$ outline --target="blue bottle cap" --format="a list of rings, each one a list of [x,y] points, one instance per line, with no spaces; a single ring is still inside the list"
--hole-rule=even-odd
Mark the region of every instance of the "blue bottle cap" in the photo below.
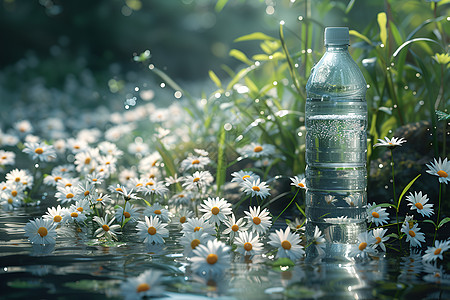
[[[347,27],[326,27],[325,30],[324,39],[325,45],[349,45],[349,28]]]

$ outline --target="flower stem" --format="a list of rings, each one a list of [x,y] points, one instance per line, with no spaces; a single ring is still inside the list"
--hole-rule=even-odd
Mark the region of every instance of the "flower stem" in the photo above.
[[[438,206],[438,210],[437,217],[435,225],[435,231],[433,241],[433,245],[434,245],[436,238],[438,228],[440,219],[440,215],[441,201],[442,183],[439,183],[439,189]]]
[[[395,177],[394,166],[393,149],[390,149],[391,155],[391,162],[392,176],[393,194],[393,200],[395,204],[396,202],[396,220],[397,224],[398,236],[400,236],[400,228],[398,216],[399,204],[397,201],[396,197],[395,184]]]
[[[275,222],[285,211],[292,203],[295,199],[300,190],[301,189],[297,189],[296,193],[295,194],[289,203],[282,211],[273,221],[274,224]]]

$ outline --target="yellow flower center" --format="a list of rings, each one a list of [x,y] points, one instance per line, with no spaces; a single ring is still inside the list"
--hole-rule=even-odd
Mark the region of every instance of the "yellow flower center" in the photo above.
[[[377,241],[376,240],[376,244],[382,243],[380,242],[382,241],[380,237],[375,237]]]
[[[147,181],[146,186],[150,186],[148,185],[152,186],[155,184],[152,182],[148,182]]]
[[[409,234],[411,237],[415,237],[416,235],[416,234],[412,229],[411,231],[410,229]]]
[[[137,182],[136,187],[140,187],[144,185],[142,183],[138,183]]]
[[[80,212],[83,212],[84,208],[83,210],[83,207],[79,207],[76,209]]]
[[[252,177],[249,175],[245,175],[241,178],[244,180],[247,180],[245,179]]]
[[[261,189],[257,186],[253,186],[252,189],[254,191],[255,191],[259,192],[260,190]]]
[[[237,232],[239,230],[239,226],[235,224],[231,227],[232,231]]]
[[[99,198],[95,201],[100,202],[104,200],[101,198]]]
[[[215,264],[218,260],[218,256],[215,254],[209,254],[206,259],[207,262],[212,265],[213,264]]]
[[[257,146],[253,149],[255,150],[253,151],[257,153],[262,151],[263,149],[263,147],[261,146]]]
[[[372,216],[375,218],[379,218],[380,217],[378,212],[372,212]]]
[[[7,202],[10,204],[13,204],[13,199],[12,198],[8,198]]]
[[[442,170],[440,170],[436,173],[441,177],[447,178],[448,177],[448,173]]]
[[[20,177],[16,177],[15,180],[15,182],[19,182],[20,181]]]
[[[437,248],[434,252],[435,255],[439,255],[440,254],[442,249],[441,248]]]
[[[142,283],[138,285],[136,289],[137,294],[138,293],[147,291],[151,288],[150,287],[147,283]]]
[[[18,192],[14,190],[11,192],[11,194],[14,198],[15,197],[17,196]]]
[[[213,207],[211,210],[211,211],[213,215],[217,215],[219,212],[220,211],[218,207]]]
[[[43,153],[45,151],[41,148],[36,148],[34,152],[37,154],[39,154],[39,155]]]
[[[409,221],[408,223],[409,227],[409,229],[412,229],[414,225],[414,222],[413,221]]]
[[[102,227],[103,230],[105,231],[109,231],[110,229],[108,225],[104,224]]]
[[[123,192],[123,189],[119,187],[115,189],[117,192]]]
[[[88,157],[86,158],[84,163],[87,165],[88,164],[90,164],[91,160],[92,159]]]
[[[123,214],[125,218],[130,218],[131,216],[132,215],[128,212],[124,212]]]
[[[55,217],[54,215],[53,221],[56,223],[61,222],[62,218],[60,215],[56,215]]]
[[[97,182],[99,180],[97,178],[93,178],[92,180],[93,182]]]
[[[245,246],[243,246],[246,251],[251,251],[252,249],[252,244],[248,242],[243,245]]]
[[[300,187],[305,187],[305,185],[303,183],[299,182],[298,185]]]
[[[161,210],[158,209],[154,211],[155,214],[160,215],[161,214]]]
[[[286,250],[290,250],[292,246],[290,242],[286,240],[281,243],[282,248]]]
[[[198,177],[197,177],[193,179],[193,182],[197,182],[201,179]]]
[[[303,226],[300,224],[296,226],[296,229],[299,229]]]
[[[197,159],[196,159],[192,161],[192,165],[198,164],[201,162]]]
[[[78,217],[78,213],[77,212],[73,212],[72,214],[71,212],[71,217],[75,217],[74,218]]]
[[[194,249],[201,243],[199,239],[195,239],[191,241],[191,248]]]
[[[259,217],[255,217],[253,218],[253,222],[255,225],[259,225],[261,223],[261,219]]]
[[[203,228],[201,227],[195,227],[194,230],[194,232],[196,232],[200,230],[201,229]]]
[[[47,228],[43,227],[41,227],[38,229],[38,233],[41,237],[45,237],[48,233]]]
[[[56,182],[62,179],[63,178],[59,176],[55,176],[57,177],[54,177],[54,181]]]
[[[423,205],[420,203],[416,203],[415,205],[417,209],[423,210],[421,209],[423,209]]]
[[[152,235],[156,234],[156,228],[152,226],[148,228],[148,232],[151,236]]]
[[[3,160],[7,159],[7,156],[2,156],[2,159],[5,159]]]
[[[362,244],[361,242],[358,248],[361,252],[362,251],[367,247],[367,243],[366,242],[362,242]]]
[[[84,195],[85,197],[89,195],[90,193],[88,190],[84,192]]]
[[[186,217],[184,216],[182,216],[179,220],[181,224],[185,223],[186,221]]]
[[[65,187],[71,187],[73,185],[71,183],[67,183],[66,182]]]
[[[74,194],[72,193],[68,193],[66,196],[67,199],[70,199],[74,197]]]
[[[186,196],[184,194],[180,194],[179,196],[178,194],[178,198],[184,198]]]

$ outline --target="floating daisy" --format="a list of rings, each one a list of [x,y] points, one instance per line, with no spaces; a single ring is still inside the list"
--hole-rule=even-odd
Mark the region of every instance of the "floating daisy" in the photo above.
[[[410,194],[405,199],[411,203],[406,204],[411,207],[411,210],[416,210],[423,216],[431,217],[430,216],[435,213],[434,212],[432,208],[434,204],[427,204],[428,200],[429,200],[426,194],[422,196],[421,190],[418,194],[416,191],[413,195],[410,191]]]
[[[63,220],[63,216],[67,213],[67,208],[63,208],[59,205],[56,207],[51,207],[47,208],[47,213],[42,217],[46,220],[50,220],[56,224],[61,224]]]
[[[246,231],[247,229],[244,218],[241,218],[236,221],[235,215],[232,213],[225,221],[224,219],[224,223],[226,227],[222,232],[223,235],[229,235],[229,240],[233,240],[236,235],[243,231]]]
[[[377,241],[373,235],[372,232],[363,232],[358,235],[358,241],[360,242],[353,246],[352,250],[349,252],[349,256],[352,257],[359,257],[364,258],[368,257],[369,254],[371,254],[375,253],[375,249],[371,246]]]
[[[277,258],[282,258],[286,257],[294,261],[303,256],[304,253],[303,246],[300,245],[300,236],[297,234],[291,232],[289,227],[287,226],[285,230],[280,229],[275,231],[275,233],[271,233],[269,237],[270,241],[268,243],[273,246],[277,248]]]
[[[390,139],[387,137],[385,137],[385,140],[381,139],[378,139],[379,143],[374,144],[374,147],[388,147],[389,149],[393,149],[398,146],[402,146],[402,143],[404,143],[407,141],[402,138],[391,137],[393,138],[391,139]]]
[[[266,183],[267,182],[260,182],[260,178],[257,178],[253,180],[244,181],[241,183],[242,189],[243,192],[248,195],[261,197],[261,199],[265,199],[268,195],[270,195],[269,189]]]
[[[203,217],[211,223],[219,225],[226,220],[227,216],[231,214],[232,212],[231,208],[231,204],[226,201],[226,200],[222,198],[217,197],[215,198],[209,198],[203,201],[199,210],[204,213]]]
[[[95,215],[93,219],[100,227],[95,231],[94,235],[97,237],[105,237],[108,239],[112,239],[117,240],[117,236],[118,232],[116,232],[120,227],[120,225],[116,224],[112,224],[116,218],[112,217],[109,221],[110,215],[106,214],[104,218],[99,217]]]
[[[380,247],[385,253],[386,251],[386,247],[384,243],[385,242],[390,239],[389,238],[384,236],[387,231],[387,229],[379,228],[376,229],[373,229],[372,232],[373,235],[376,240],[374,244],[373,243],[372,248],[377,249],[375,248]]]
[[[168,209],[164,207],[160,204],[159,203],[155,203],[155,204],[151,206],[147,206],[144,211],[144,215],[149,216],[149,217],[152,216],[157,217],[163,222],[170,222],[171,214],[168,210]]]
[[[121,225],[127,218],[132,223],[137,221],[138,219],[138,208],[135,207],[134,204],[130,204],[130,202],[126,202],[124,207],[120,206],[116,208],[115,213],[115,218]]]
[[[291,185],[292,185],[298,188],[305,189],[306,189],[306,178],[302,175],[297,175],[295,176],[290,178],[291,182],[292,180]]]
[[[389,218],[387,217],[389,216],[387,212],[386,213],[386,208],[378,207],[380,206],[374,207],[375,203],[371,204],[367,204],[367,210],[366,208],[368,222],[373,222],[377,226],[383,225],[383,223],[388,223]]]
[[[324,199],[326,203],[326,204],[331,205],[335,205],[333,204],[339,200],[333,195],[326,195],[324,198]]]
[[[167,228],[164,228],[168,225],[166,223],[162,223],[160,219],[156,217],[151,216],[150,218],[145,215],[145,221],[139,221],[137,225],[138,233],[140,237],[147,245],[156,244],[164,244],[165,242],[163,238],[169,236],[169,232]]]
[[[409,242],[411,247],[421,247],[421,243],[425,241],[425,237],[424,233],[420,232],[420,228],[418,228],[418,224],[417,223],[412,226],[407,222],[404,222],[402,226],[401,232],[405,233],[406,235],[406,242]]]
[[[202,231],[198,231],[194,232],[188,233],[182,236],[179,240],[180,244],[184,246],[184,255],[188,257],[192,255],[193,250],[196,249],[197,246],[202,245],[206,245],[207,242],[214,239],[215,238],[211,235]]]
[[[439,178],[439,182],[447,184],[450,180],[449,173],[450,175],[450,161],[446,160],[448,159],[446,158],[442,161],[440,157],[439,160],[434,159],[434,162],[429,163],[431,164],[426,164],[426,166],[430,169],[426,171],[426,172],[432,175],[438,176]]]
[[[73,223],[74,222],[80,223],[84,222],[87,218],[85,214],[77,210],[77,208],[75,205],[71,205],[71,207],[64,212],[63,218],[63,222]]]
[[[128,300],[141,299],[151,297],[155,297],[162,296],[165,290],[162,284],[162,272],[154,269],[150,269],[136,277],[129,278],[121,284],[121,291],[124,298]]]
[[[422,258],[424,262],[429,262],[437,260],[438,258],[442,260],[443,260],[443,253],[449,249],[450,249],[450,242],[449,240],[445,241],[440,241],[436,240],[435,242],[435,246],[428,247],[424,254]]]
[[[236,251],[242,255],[247,255],[251,256],[256,255],[262,253],[263,249],[263,243],[260,242],[260,238],[258,233],[254,233],[246,231],[241,231],[236,237],[234,241],[234,243],[237,247]]]
[[[34,220],[30,220],[24,227],[25,231],[25,235],[27,236],[31,243],[40,245],[55,244],[55,239],[57,235],[55,230],[56,226],[52,220],[46,220],[42,218],[35,218]]]
[[[53,147],[42,142],[40,143],[26,143],[28,142],[24,143],[25,149],[24,147],[23,152],[29,154],[33,160],[38,159],[41,161],[49,161],[53,160],[57,158],[56,152]]]
[[[213,235],[216,233],[215,230],[214,226],[208,222],[202,217],[199,218],[196,217],[192,218],[188,218],[186,222],[182,224],[182,228],[181,232],[184,234],[190,233],[198,231],[203,231],[209,234]]]
[[[229,268],[230,262],[230,247],[225,245],[224,243],[216,240],[209,240],[206,245],[199,245],[193,252],[193,256],[191,259],[192,267],[193,271],[202,274],[206,274],[210,276],[216,276],[219,274],[223,273],[223,271]]]
[[[255,232],[260,234],[264,234],[272,224],[271,223],[271,217],[269,216],[269,212],[265,207],[261,212],[261,208],[262,207],[259,206],[255,207],[249,207],[249,213],[248,211],[244,211],[246,218],[248,222],[249,229]]]

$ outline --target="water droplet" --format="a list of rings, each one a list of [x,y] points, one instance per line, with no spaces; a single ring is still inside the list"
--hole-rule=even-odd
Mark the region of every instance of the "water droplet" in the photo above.
[[[298,136],[301,136],[299,137],[303,136],[303,133],[302,132],[298,132]]]
[[[396,104],[393,106],[394,109],[398,107]]]
[[[394,62],[392,62],[391,64],[392,68],[394,66]]]
[[[388,189],[388,186],[387,185],[383,186],[386,188],[384,189]]]
[[[408,90],[409,87],[406,85],[404,87],[405,90]]]
[[[228,123],[227,122],[224,126],[224,128],[226,131],[230,131],[232,128],[232,124]]]
[[[413,91],[412,94],[415,95],[418,93],[415,91]]]
[[[139,87],[135,87],[134,89],[136,92],[139,91]]]
[[[267,6],[266,10],[266,14],[269,15],[270,15],[274,14],[275,10],[274,7],[269,5],[270,6]]]
[[[33,166],[35,166],[35,168],[39,168],[39,164],[37,163]]]
[[[217,99],[221,97],[221,95],[218,91],[216,94],[215,92],[215,98]]]
[[[264,111],[260,111],[260,115],[264,115]]]
[[[383,168],[383,164],[380,163],[379,166],[380,169]]]
[[[390,69],[390,67],[387,67],[386,70],[389,71]]]
[[[259,103],[260,100],[258,99],[253,100],[256,102],[254,103]]]
[[[298,19],[300,21],[302,21],[304,19],[303,16],[299,16]]]
[[[259,61],[255,61],[254,65],[257,66],[261,65],[260,64],[260,62]]]
[[[308,54],[312,53],[312,49],[307,49],[307,53],[310,53]]]
[[[417,73],[414,75],[418,78],[422,75],[419,73]]]
[[[298,68],[299,66],[298,62],[297,64],[296,62],[294,65],[295,68]]]
[[[148,68],[151,70],[153,70],[155,66],[152,64],[150,64]]]
[[[228,92],[225,92],[225,96],[228,97],[230,96],[230,92],[226,91]]]
[[[160,84],[160,87],[163,88],[167,85],[163,82],[163,83]]]
[[[285,21],[283,20],[281,20],[280,23],[280,25],[285,25]]]
[[[279,83],[276,81],[274,81],[273,84],[275,86]]]
[[[370,84],[367,84],[367,88],[370,88]]]
[[[382,43],[381,45],[380,43],[380,47],[383,48],[386,46]]]
[[[207,99],[201,99],[200,102],[201,105],[203,106],[207,104]]]

